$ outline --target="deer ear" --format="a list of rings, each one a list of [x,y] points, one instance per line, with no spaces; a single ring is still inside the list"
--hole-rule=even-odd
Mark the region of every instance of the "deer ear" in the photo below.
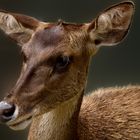
[[[39,21],[31,17],[19,14],[9,13],[4,11],[0,11],[0,29],[4,31],[7,35],[13,39],[20,45],[22,45],[28,42],[30,39],[33,33],[38,26],[39,22]]]
[[[93,22],[89,24],[88,29],[89,35],[92,42],[94,42],[97,47],[102,46],[110,46],[118,44],[124,38],[128,32],[132,19],[132,18],[134,11],[134,4],[131,2],[124,2],[117,5],[115,5],[109,8],[99,15]]]

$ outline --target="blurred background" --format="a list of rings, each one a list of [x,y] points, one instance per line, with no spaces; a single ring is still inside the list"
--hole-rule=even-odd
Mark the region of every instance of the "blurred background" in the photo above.
[[[140,46],[138,43],[140,40],[140,34],[139,36],[140,30],[140,0],[133,0],[136,5],[136,10],[132,27],[126,39],[120,45],[113,47],[105,47],[101,48],[97,55],[93,59],[90,69],[89,77],[88,78],[87,93],[91,91],[101,87],[116,86],[121,86],[129,84],[140,84]],[[41,20],[49,22],[49,21],[54,22],[58,20],[58,19],[62,19],[69,22],[75,22],[80,23],[85,22],[89,22],[95,18],[98,13],[109,6],[116,3],[120,2],[120,0],[97,0],[99,1],[91,0],[41,0],[37,1],[33,0],[0,0],[0,9],[4,9],[9,11],[16,12],[29,15],[37,18]],[[16,82],[18,75],[19,77],[21,62],[22,60],[20,56],[20,49],[15,43],[10,40],[1,32],[0,33],[0,93],[0,98],[1,100],[4,96]],[[0,125],[0,140],[27,140],[27,130],[21,131],[16,132],[11,130],[4,125]]]

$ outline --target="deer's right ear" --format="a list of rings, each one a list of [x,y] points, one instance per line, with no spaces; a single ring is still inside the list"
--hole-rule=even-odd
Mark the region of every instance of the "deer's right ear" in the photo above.
[[[30,39],[33,33],[38,26],[39,25],[39,21],[31,17],[19,14],[9,13],[4,11],[0,11],[0,29],[4,31],[7,35],[13,39],[20,45],[22,45],[28,42]]]
[[[134,12],[134,6],[133,2],[127,1],[129,2],[123,2],[113,6],[107,9],[98,16],[92,23],[88,24],[88,31],[91,42],[93,42],[96,46],[96,48],[99,48],[99,46],[110,46],[115,45],[121,42],[123,39],[127,34],[130,27],[131,21],[132,23],[132,19]]]

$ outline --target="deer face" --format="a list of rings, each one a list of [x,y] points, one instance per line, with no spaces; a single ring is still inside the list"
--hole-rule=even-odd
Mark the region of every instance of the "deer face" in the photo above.
[[[85,87],[86,81],[89,62],[92,55],[96,53],[100,46],[104,45],[114,45],[120,42],[124,37],[128,31],[131,21],[133,13],[134,5],[130,2],[125,2],[114,6],[106,10],[101,14],[93,21],[87,24],[71,24],[63,22],[53,23],[47,23],[39,21],[31,17],[26,16],[22,15],[5,12],[0,12],[0,28],[20,45],[23,57],[23,64],[20,76],[15,86],[0,104],[0,118],[2,122],[6,122],[12,129],[23,129],[29,125],[33,117],[43,114],[55,108],[60,104],[70,99],[78,94],[82,92]]]

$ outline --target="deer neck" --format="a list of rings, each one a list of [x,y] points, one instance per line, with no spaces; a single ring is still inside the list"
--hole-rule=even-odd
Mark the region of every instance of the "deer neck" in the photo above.
[[[30,129],[28,140],[77,140],[77,127],[78,117],[82,100],[84,91],[83,91],[71,99],[67,101],[51,111],[38,117],[34,118]]]

